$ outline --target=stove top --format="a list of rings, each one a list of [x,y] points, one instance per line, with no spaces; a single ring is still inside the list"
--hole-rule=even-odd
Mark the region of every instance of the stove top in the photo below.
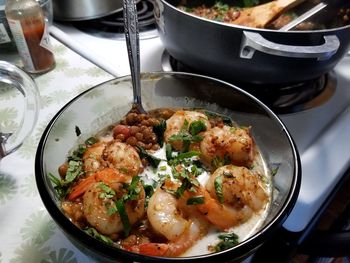
[[[307,225],[340,179],[350,164],[350,137],[350,57],[345,57],[330,73],[318,80],[322,85],[316,87],[317,95],[313,100],[323,101],[312,107],[307,106],[301,112],[300,108],[296,113],[286,113],[278,115],[286,125],[297,145],[301,157],[302,169],[302,179],[299,197],[293,210],[283,225],[288,230],[294,232],[302,231]],[[128,58],[125,41],[120,39],[106,38],[83,32],[74,25],[69,23],[55,23],[50,32],[53,36],[75,51],[113,75],[118,77],[130,74]],[[154,37],[140,40],[141,71],[162,71],[161,59],[164,49],[159,37]],[[323,83],[333,83],[327,88]],[[327,90],[328,95],[319,91]]]
[[[337,85],[336,74],[332,71],[317,78],[301,82],[282,85],[262,85],[243,82],[234,82],[233,84],[247,91],[269,106],[274,112],[278,114],[293,113],[317,107],[327,102],[334,94]],[[165,49],[162,55],[162,71],[176,71],[203,74],[202,72],[193,69],[172,57]]]
[[[74,23],[75,27],[85,33],[98,37],[110,39],[117,39],[121,40],[125,39],[124,31],[123,16],[123,12],[121,11],[111,15],[96,19],[84,21],[78,21]],[[140,39],[154,38],[158,36],[155,23],[155,19],[153,15],[153,5],[151,0],[143,0],[138,2],[136,6],[138,15],[139,35]]]

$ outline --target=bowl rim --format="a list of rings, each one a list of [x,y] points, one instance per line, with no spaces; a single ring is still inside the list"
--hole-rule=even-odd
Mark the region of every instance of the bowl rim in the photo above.
[[[233,88],[240,93],[247,96],[265,110],[267,114],[277,122],[281,127],[288,140],[293,156],[294,162],[293,177],[290,189],[286,196],[286,200],[274,217],[262,228],[254,234],[234,247],[220,252],[188,257],[169,257],[147,256],[131,252],[108,245],[92,237],[73,224],[63,213],[59,208],[49,193],[47,185],[48,178],[45,174],[42,164],[43,160],[44,149],[50,132],[55,123],[66,109],[77,100],[90,91],[113,81],[121,82],[127,80],[131,80],[131,76],[127,75],[105,81],[88,89],[74,97],[59,110],[47,125],[38,144],[35,159],[35,179],[39,194],[46,209],[52,218],[69,237],[74,239],[74,241],[97,254],[101,255],[114,261],[118,259],[134,262],[159,262],[157,261],[170,262],[188,261],[195,262],[213,262],[213,260],[222,260],[243,259],[253,253],[266,238],[278,229],[287,218],[294,206],[298,197],[301,183],[301,163],[299,154],[296,145],[287,128],[279,117],[263,103],[258,99],[246,91],[232,84],[215,78],[193,73],[179,72],[156,72],[141,72],[141,79],[148,76],[157,75],[161,76],[172,75],[180,75],[211,80]]]

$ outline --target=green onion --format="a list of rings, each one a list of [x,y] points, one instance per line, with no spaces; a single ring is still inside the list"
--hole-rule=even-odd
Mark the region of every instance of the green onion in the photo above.
[[[127,195],[126,200],[136,200],[138,198],[140,191],[141,190],[137,187],[139,180],[140,182],[140,177],[138,176],[134,176],[136,177],[133,177],[131,182],[128,188],[128,197]]]
[[[215,177],[214,184],[215,192],[219,202],[222,203],[224,202],[223,191],[223,182],[224,176],[222,175]]]
[[[131,229],[131,225],[127,214],[125,208],[125,206],[123,198],[120,199],[115,202],[115,203],[122,222],[123,226],[124,235],[127,236],[129,235]]]
[[[188,199],[187,198],[186,204],[189,205],[193,205],[204,204],[204,197],[202,196],[198,196],[196,197],[192,197]]]
[[[166,158],[168,161],[172,159],[172,148],[171,144],[166,144],[166,149],[165,147],[166,153]]]
[[[110,198],[114,197],[116,193],[114,193],[116,192],[107,185],[101,182],[98,185],[98,186],[103,192],[99,194],[99,198],[103,199],[104,198],[110,199]]]

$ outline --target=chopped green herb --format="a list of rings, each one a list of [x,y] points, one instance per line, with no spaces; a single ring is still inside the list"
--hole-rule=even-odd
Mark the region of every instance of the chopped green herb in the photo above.
[[[183,195],[185,190],[189,188],[191,185],[190,181],[186,178],[182,181],[182,185],[181,183],[180,187],[178,187],[175,193],[175,195],[178,199],[179,198]]]
[[[166,149],[165,147],[166,153],[166,158],[168,161],[172,159],[172,148],[171,144],[166,144]]]
[[[98,140],[94,137],[92,137],[88,138],[86,141],[85,139],[85,144],[89,146],[90,146],[96,143],[97,141]]]
[[[229,10],[229,6],[227,4],[223,4],[221,1],[217,1],[214,6],[214,8],[218,10],[223,12],[227,12]]]
[[[79,144],[77,149],[73,151],[71,155],[67,157],[68,161],[72,160],[77,161],[81,161],[84,153],[86,152],[86,148],[87,149],[85,144]]]
[[[205,110],[204,113],[210,118],[218,118],[222,120],[224,124],[228,125],[229,126],[233,126],[234,124],[234,123],[230,117],[224,115],[209,111]]]
[[[118,200],[115,203],[122,222],[123,226],[124,235],[127,236],[129,235],[131,229],[131,225],[127,214],[125,208],[124,200],[122,198]]]
[[[163,145],[163,141],[164,133],[166,129],[166,122],[165,120],[161,120],[161,122],[157,125],[153,126],[153,132],[156,134],[158,143],[162,148]]]
[[[147,152],[146,151],[145,149],[139,146],[136,146],[136,147],[139,151],[140,158],[145,158],[151,165],[153,167],[157,168],[159,164],[161,161],[162,160],[158,158],[153,156]]]
[[[144,185],[146,184],[143,185],[146,196],[147,198],[148,196],[148,198],[152,196],[154,192],[154,187],[151,185]]]
[[[271,173],[271,175],[274,176],[276,175],[278,171],[281,164],[282,163],[273,163],[275,164],[271,164],[271,169],[270,167]]]
[[[192,197],[188,199],[187,198],[186,204],[189,205],[193,205],[204,204],[204,197],[202,196],[195,196],[197,197]]]
[[[115,203],[112,204],[114,205],[110,205],[110,203],[107,207],[107,215],[111,216],[112,215],[118,212],[118,211],[116,207]]]
[[[231,163],[230,158],[227,156],[224,157],[224,158],[217,156],[215,156],[212,160],[212,162],[211,163],[214,168],[218,168],[220,167]]]
[[[84,231],[85,232],[96,239],[97,239],[107,244],[111,245],[113,244],[113,240],[106,236],[99,233],[96,229],[89,227],[87,228],[85,228]]]
[[[99,195],[99,198],[103,199],[104,198],[110,199],[110,198],[114,197],[116,193],[115,192],[114,190],[107,185],[101,182],[100,182],[98,186],[103,192],[102,191]]]
[[[140,191],[141,190],[137,187],[139,180],[140,182],[140,177],[138,176],[134,176],[136,177],[133,177],[131,182],[128,188],[128,193],[127,200],[136,200],[138,198]]]
[[[80,161],[76,161],[72,160],[68,162],[68,167],[65,178],[65,181],[69,183],[72,182],[81,175],[84,174],[83,165],[84,164]]]
[[[223,191],[223,182],[224,176],[222,175],[220,175],[215,178],[214,183],[215,192],[219,202],[222,203],[224,202]]]
[[[124,167],[122,167],[118,168],[119,171],[125,174],[128,174],[129,170],[128,169]]]
[[[50,181],[54,184],[54,188],[56,191],[59,197],[59,198],[63,199],[68,193],[68,187],[69,185],[63,180],[61,180],[54,176],[53,174],[49,173],[49,177]]]
[[[243,0],[244,7],[251,7],[259,4],[259,0]]]
[[[77,126],[75,126],[75,132],[77,137],[81,135],[81,131],[79,127]]]
[[[233,247],[238,244],[238,237],[236,234],[232,233],[225,233],[221,234],[217,237],[221,240],[214,246],[210,246],[210,249],[214,250],[216,252],[224,251],[225,250]]]
[[[197,135],[199,132],[204,131],[207,129],[205,122],[202,120],[196,120],[198,121],[194,121],[190,124],[189,129],[189,131],[191,135]]]

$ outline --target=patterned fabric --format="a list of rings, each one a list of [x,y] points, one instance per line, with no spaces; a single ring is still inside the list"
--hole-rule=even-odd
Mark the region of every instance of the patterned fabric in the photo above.
[[[65,263],[94,262],[80,251],[68,240],[50,217],[42,203],[36,187],[34,172],[34,162],[37,145],[45,128],[55,113],[74,97],[85,90],[114,77],[72,51],[52,38],[56,63],[56,68],[49,72],[38,76],[33,76],[39,89],[41,99],[39,118],[35,128],[31,135],[17,151],[1,160],[0,165],[0,263],[37,263],[41,262],[50,263]],[[5,132],[13,132],[18,128],[21,115],[23,110],[20,106],[23,99],[18,91],[4,83],[0,83],[0,131]],[[12,57],[1,54],[0,59],[20,65],[20,61],[16,56]]]

